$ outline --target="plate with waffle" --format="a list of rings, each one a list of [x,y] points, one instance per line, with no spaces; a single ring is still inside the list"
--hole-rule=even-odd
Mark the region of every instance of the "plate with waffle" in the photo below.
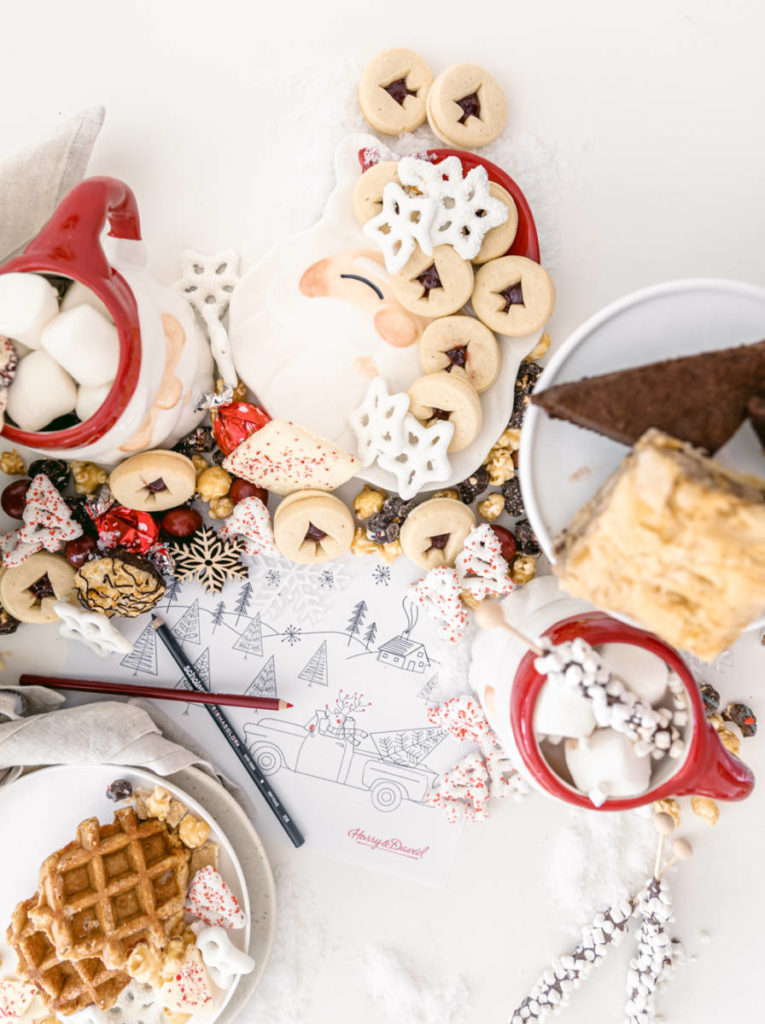
[[[221,1016],[243,977],[260,973],[265,965],[251,958],[251,905],[245,876],[233,846],[203,806],[174,785],[145,771],[108,766],[58,766],[31,772],[0,792],[0,812],[4,821],[18,824],[24,838],[6,849],[0,886],[0,1017],[4,1024],[45,1018],[102,1024],[211,1024]]]

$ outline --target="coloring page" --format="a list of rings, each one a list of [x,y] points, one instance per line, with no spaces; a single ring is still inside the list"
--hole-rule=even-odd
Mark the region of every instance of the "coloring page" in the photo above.
[[[428,703],[438,703],[438,674],[447,651],[431,621],[409,597],[409,587],[422,573],[403,558],[390,565],[350,556],[327,567],[297,565],[279,558],[252,558],[250,580],[228,582],[220,594],[207,594],[198,584],[173,582],[155,612],[163,618],[210,690],[282,698],[295,706],[281,711],[258,711],[226,707],[225,712],[305,836],[312,850],[433,885],[446,884],[461,829],[423,801],[439,775],[465,754],[465,748],[427,720]],[[120,629],[134,644],[125,657],[104,662],[80,645],[72,645],[66,670],[71,674],[185,688],[180,670],[159,639],[148,614],[137,619],[120,621]],[[179,722],[249,795],[257,812],[257,826],[263,834],[289,841],[203,706],[165,702],[161,709]]]

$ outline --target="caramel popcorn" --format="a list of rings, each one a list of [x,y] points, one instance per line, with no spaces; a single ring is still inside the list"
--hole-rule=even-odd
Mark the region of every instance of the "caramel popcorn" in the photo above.
[[[349,550],[356,555],[363,555],[376,554],[379,550],[381,546],[367,537],[366,531],[361,527],[357,527]]]
[[[543,357],[549,349],[551,344],[551,340],[548,333],[544,332],[535,346],[528,354],[525,358],[525,361],[534,361]]]
[[[237,384],[233,389],[233,394],[232,401],[237,402],[245,401],[247,394],[247,387],[241,380],[237,380]],[[221,395],[225,389],[225,384],[222,378],[218,378],[215,384],[216,394]]]
[[[211,519],[225,519],[232,515],[234,508],[234,504],[228,496],[213,498],[209,504],[208,513]]]
[[[680,824],[680,806],[677,800],[673,798],[666,798],[654,801],[653,807],[656,813],[665,813],[670,815],[674,822],[676,829]]]
[[[200,474],[210,467],[210,465],[202,455],[198,454],[193,454],[191,457],[192,462],[196,471],[198,480]]]
[[[728,751],[735,755],[739,755],[740,745],[740,738],[733,732],[726,728],[718,729],[718,734],[721,741]]]
[[[381,510],[385,500],[385,496],[381,491],[365,486],[356,496],[353,501],[353,508],[357,518],[362,521],[366,520]]]
[[[144,820],[151,816],[148,809],[148,800],[151,794],[148,790],[136,789],[133,794],[133,801],[136,817],[140,820]]]
[[[3,451],[0,455],[0,470],[7,475],[24,475],[26,472],[26,466],[23,460],[16,450],[14,449],[7,451]]]
[[[462,603],[467,607],[471,609],[477,608],[480,602],[472,593],[470,590],[466,589],[460,592],[460,596]]]
[[[536,564],[534,556],[522,555],[518,555],[513,561],[510,573],[513,583],[519,586],[528,582],[533,579],[536,573]]]
[[[107,482],[109,475],[107,471],[91,462],[74,460],[70,464],[74,482],[74,491],[80,495],[91,495],[103,484]]]
[[[495,446],[490,452],[485,464],[488,471],[490,484],[493,486],[500,486],[515,476],[515,468],[513,460],[513,453],[507,448],[498,448]]]
[[[480,516],[487,521],[491,522],[497,519],[502,513],[504,509],[505,500],[502,494],[496,492],[491,494],[477,504],[477,510]]]
[[[196,848],[206,842],[209,837],[210,831],[210,827],[208,823],[198,818],[191,814],[187,814],[180,823],[178,834],[182,842],[189,848]]]
[[[147,984],[155,988],[159,987],[162,983],[162,958],[157,950],[145,942],[140,942],[129,954],[125,967],[127,975],[143,984]]]
[[[166,823],[169,828],[173,829],[177,828],[187,813],[187,809],[183,803],[176,799],[171,799],[166,819]]]
[[[163,1014],[167,1023],[168,1024],[186,1024],[191,1019],[192,1015],[171,1009],[168,1007],[163,1007]]]
[[[396,540],[382,545],[378,553],[386,563],[390,564],[403,553],[400,541]]]
[[[189,865],[189,877],[193,877],[194,874],[203,867],[210,866],[217,870],[219,861],[218,853],[219,849],[218,844],[213,841],[209,840],[200,846],[192,850]]]
[[[495,443],[494,448],[507,448],[513,451],[518,451],[520,444],[520,429],[508,427],[502,433]]]
[[[229,492],[232,480],[230,474],[220,466],[207,466],[198,476],[196,482],[196,489],[200,499],[205,503],[209,503],[215,498],[225,497]]]
[[[459,490],[452,488],[437,491],[431,496],[434,498],[447,498],[453,500],[459,500]]]
[[[164,787],[157,785],[146,801],[146,806],[149,816],[160,820],[165,821],[169,812],[172,799],[171,793]]]
[[[715,801],[710,798],[701,796],[693,796],[691,799],[691,805],[693,812],[705,821],[712,826],[716,825],[719,817],[719,808]]]

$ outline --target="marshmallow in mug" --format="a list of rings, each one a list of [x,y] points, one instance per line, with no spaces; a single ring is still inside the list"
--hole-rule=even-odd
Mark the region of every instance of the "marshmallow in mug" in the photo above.
[[[105,400],[110,391],[112,386],[112,381],[99,387],[92,387],[82,386],[78,389],[75,409],[75,413],[82,422],[89,419],[100,407]]]
[[[82,305],[90,306],[113,324],[113,318],[106,306],[89,287],[78,281],[73,281],[67,290],[60,304],[60,311],[64,312]]]
[[[650,784],[652,758],[639,756],[635,751],[635,744],[625,735],[610,728],[596,729],[588,738],[566,740],[564,747],[566,764],[574,784],[579,791],[587,793],[595,806],[601,806],[607,798],[625,798],[638,796],[647,791]]]
[[[40,336],[43,329],[59,312],[58,294],[55,288],[42,276],[31,273],[9,273],[0,275],[0,335],[5,336],[29,349],[37,349],[40,345]]]
[[[14,379],[8,391],[7,414],[21,430],[34,432],[39,431],[54,420],[73,411],[77,400],[76,384],[60,365],[42,348],[25,355],[19,362]]]
[[[43,328],[40,339],[43,349],[81,385],[93,388],[102,386],[114,380],[116,376],[120,355],[119,333],[116,327],[90,305],[83,304],[58,314]]]

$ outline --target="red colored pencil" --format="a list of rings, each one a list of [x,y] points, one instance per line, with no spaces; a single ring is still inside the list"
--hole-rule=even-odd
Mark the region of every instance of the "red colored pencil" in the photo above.
[[[39,675],[23,674],[19,680],[19,685],[41,685],[63,690],[68,690],[127,696],[136,696],[159,700],[166,700],[207,705],[223,705],[265,710],[283,710],[294,706],[290,703],[278,698],[252,696],[229,693],[202,693],[186,689],[179,689],[123,683],[53,677]]]

